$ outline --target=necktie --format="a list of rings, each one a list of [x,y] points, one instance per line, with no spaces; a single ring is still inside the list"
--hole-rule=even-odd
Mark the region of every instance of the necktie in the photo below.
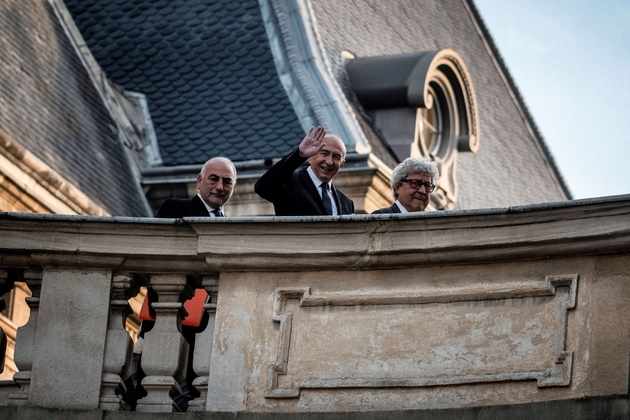
[[[214,213],[215,217],[225,217],[223,213],[219,210],[213,210],[212,213],[213,215]]]
[[[332,208],[332,204],[328,193],[328,183],[325,182],[321,184],[322,192],[322,199],[324,206],[326,210],[326,214],[331,215],[333,214]]]

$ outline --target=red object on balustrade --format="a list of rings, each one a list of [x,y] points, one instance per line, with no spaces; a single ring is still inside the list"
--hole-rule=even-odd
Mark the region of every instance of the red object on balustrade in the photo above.
[[[208,295],[204,289],[198,288],[192,298],[184,302],[184,307],[188,315],[182,319],[182,325],[196,327],[200,325],[204,310],[204,305],[207,301]],[[142,320],[155,321],[155,316],[151,315],[151,311],[149,309],[149,301],[148,296],[146,296],[140,311],[139,318]]]

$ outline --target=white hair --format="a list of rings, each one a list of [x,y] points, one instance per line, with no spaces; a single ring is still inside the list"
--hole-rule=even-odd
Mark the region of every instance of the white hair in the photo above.
[[[212,163],[217,161],[221,161],[228,164],[232,167],[234,174],[234,180],[232,181],[236,181],[237,173],[235,166],[231,160],[225,157],[214,157],[205,162],[203,166],[202,167],[200,174],[205,178],[207,166]]]
[[[431,182],[436,185],[439,177],[439,172],[436,165],[433,162],[429,161],[423,157],[409,157],[394,168],[390,183],[394,199],[397,199],[396,188],[406,177],[410,173],[425,173],[431,176]]]

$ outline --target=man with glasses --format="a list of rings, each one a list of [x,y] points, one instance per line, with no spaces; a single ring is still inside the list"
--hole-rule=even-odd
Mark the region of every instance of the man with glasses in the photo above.
[[[376,210],[371,214],[404,213],[424,211],[429,204],[431,193],[435,190],[437,181],[439,177],[439,172],[435,164],[421,157],[411,157],[406,159],[393,170],[391,181],[392,193],[395,201],[392,206]]]

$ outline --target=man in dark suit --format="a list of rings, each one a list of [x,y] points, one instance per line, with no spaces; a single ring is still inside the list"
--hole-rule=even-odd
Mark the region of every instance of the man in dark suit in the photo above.
[[[158,211],[156,217],[161,218],[206,217],[224,217],[223,208],[224,204],[231,198],[236,181],[236,170],[233,164],[229,159],[222,157],[217,157],[209,160],[205,163],[197,177],[197,184],[198,194],[192,198],[182,199],[173,198],[165,200]],[[206,327],[208,322],[208,316],[205,312],[199,327],[182,326],[182,334],[189,344],[188,363],[185,381],[179,384],[182,392],[173,399],[177,411],[187,411],[189,401],[200,394],[192,387],[192,383],[196,376],[192,365],[196,333],[203,331]],[[135,390],[128,401],[133,408],[137,400],[147,394],[141,388],[137,386],[145,375],[140,366],[141,361],[140,357],[144,335],[152,329],[155,323],[154,321],[143,321],[138,335],[139,339],[134,348],[134,371],[137,375],[134,386]],[[157,294],[149,287],[147,294],[150,303],[157,301]]]
[[[430,197],[436,186],[439,176],[439,172],[435,164],[421,157],[411,157],[406,159],[393,170],[391,180],[392,194],[395,200],[392,206],[376,210],[371,214],[404,213],[424,211],[430,202]]]
[[[339,137],[332,135],[326,135],[325,129],[321,126],[316,129],[311,128],[296,150],[282,159],[270,168],[256,183],[254,189],[259,196],[273,203],[276,216],[334,215],[349,214],[354,213],[354,204],[350,198],[332,185],[332,180],[345,162],[346,151],[345,146]],[[298,169],[307,159],[310,165],[306,168]]]
[[[199,192],[195,197],[188,199],[176,199],[174,198],[165,200],[157,213],[156,217],[161,218],[204,217],[223,217],[223,205],[231,198],[236,181],[236,170],[233,164],[228,158],[218,157],[209,160],[204,164],[201,171],[197,177],[197,188]]]

